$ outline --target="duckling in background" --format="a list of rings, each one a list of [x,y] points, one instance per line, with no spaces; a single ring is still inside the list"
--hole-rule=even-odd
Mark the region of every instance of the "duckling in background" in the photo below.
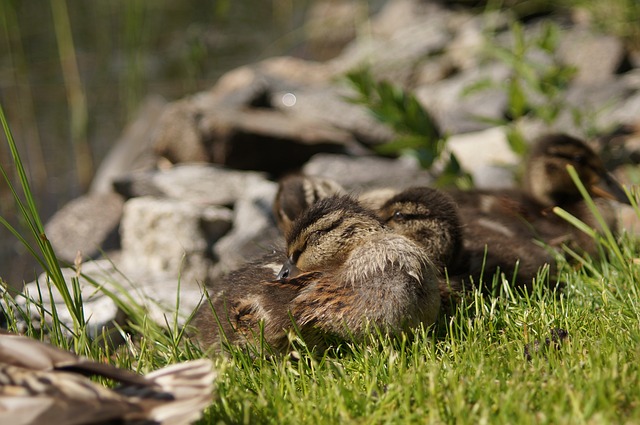
[[[319,200],[333,195],[344,194],[344,190],[338,183],[328,179],[317,177],[294,174],[280,179],[278,191],[275,198],[273,206],[273,213],[277,224],[281,231],[285,232],[289,230],[294,220],[304,212],[310,206]]]
[[[14,425],[48,423],[59,425],[117,423],[122,424],[145,423],[178,425],[191,423],[200,418],[203,409],[211,403],[215,375],[211,361],[203,359],[176,364],[143,376],[111,365],[90,360],[33,339],[3,332],[0,336],[0,423]],[[90,380],[87,376],[97,375],[112,379],[120,383],[119,387],[110,389]]]
[[[434,323],[439,313],[438,275],[423,248],[411,240],[392,231],[373,213],[348,196],[332,196],[317,201],[297,219],[287,233],[287,259],[274,279],[273,268],[251,266],[255,271],[243,270],[228,279],[213,297],[213,306],[221,322],[228,321],[228,329],[222,328],[232,343],[242,342],[249,335],[260,336],[261,328],[265,341],[281,352],[288,347],[287,333],[293,329],[292,319],[309,347],[323,347],[327,337],[346,341],[361,340],[367,336],[369,324],[393,334],[407,330],[420,324],[430,325]],[[201,334],[208,334],[206,340],[210,342],[221,338],[217,324],[206,318],[207,313],[202,313],[205,319],[196,321]],[[236,287],[238,278],[242,279],[241,288]],[[243,314],[238,314],[238,306],[243,306]]]
[[[609,203],[602,198],[613,199],[623,203],[630,203],[624,191],[607,170],[596,153],[583,142],[565,134],[553,134],[541,138],[533,146],[526,163],[523,190],[493,190],[455,191],[449,192],[457,203],[461,219],[465,226],[465,249],[471,253],[470,268],[473,272],[485,261],[484,252],[488,247],[486,276],[499,267],[508,278],[515,274],[517,280],[527,286],[541,265],[547,263],[554,266],[555,253],[533,241],[539,240],[551,247],[557,248],[565,245],[591,255],[598,253],[596,243],[587,235],[553,213],[553,207],[560,207],[594,228],[600,228],[567,171],[567,166],[572,165],[589,192],[596,200],[597,204],[609,227],[615,229],[616,221],[613,209]],[[519,260],[517,271],[513,264]]]

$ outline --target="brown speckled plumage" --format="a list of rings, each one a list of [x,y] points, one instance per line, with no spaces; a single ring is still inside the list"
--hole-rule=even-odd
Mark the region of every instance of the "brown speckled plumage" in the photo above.
[[[563,134],[552,134],[540,139],[533,145],[526,164],[523,190],[475,190],[467,192],[455,191],[448,192],[457,203],[464,231],[464,246],[470,257],[470,270],[476,281],[480,278],[478,272],[485,263],[483,279],[488,285],[493,274],[499,269],[511,281],[514,276],[516,284],[529,287],[539,268],[545,264],[549,264],[554,275],[555,257],[554,249],[564,245],[592,255],[597,252],[595,242],[588,236],[554,213],[553,208],[557,206],[564,209],[594,228],[599,228],[566,169],[567,165],[574,166],[580,178],[593,197],[605,196],[623,202],[628,202],[622,189],[606,170],[597,154],[580,140]],[[615,229],[616,225],[612,208],[605,200],[598,198],[596,201],[610,228]]]
[[[255,264],[228,276],[212,294],[213,307],[223,323],[223,329],[232,343],[242,342],[246,335],[258,335],[261,321],[265,340],[274,348],[281,351],[288,347],[287,333],[293,328],[291,318],[295,322],[302,336],[309,345],[322,346],[325,336],[345,340],[357,340],[365,337],[371,324],[391,333],[403,331],[422,323],[430,325],[437,319],[440,303],[437,284],[437,274],[422,248],[408,238],[395,233],[381,222],[377,216],[348,196],[332,196],[318,201],[299,217],[287,233],[287,259],[277,276],[274,269]],[[211,313],[200,311],[197,323],[201,334],[207,333],[209,342],[221,338],[217,330],[211,326]]]
[[[105,424],[137,424],[144,423],[175,425],[188,424],[200,418],[203,409],[211,403],[215,375],[211,361],[203,359],[176,364],[143,376],[106,364],[96,362],[32,339],[12,334],[1,333],[0,338],[0,423],[13,425],[49,423],[58,425]],[[87,376],[94,375],[107,377],[121,384],[112,390],[92,381]]]

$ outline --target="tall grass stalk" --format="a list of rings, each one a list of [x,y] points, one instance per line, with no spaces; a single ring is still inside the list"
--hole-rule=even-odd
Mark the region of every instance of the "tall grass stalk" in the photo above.
[[[10,225],[6,219],[0,217],[0,222],[16,237],[21,241],[42,267],[50,281],[60,293],[73,319],[75,333],[79,335],[83,329],[85,324],[82,311],[82,300],[77,298],[71,293],[62,273],[61,267],[51,244],[47,238],[37,208],[26,172],[3,109],[0,104],[0,120],[13,160],[19,180],[19,188],[14,187],[10,178],[4,167],[0,163],[0,171],[12,194],[18,209],[35,244],[35,246],[24,237],[20,232]]]
[[[76,166],[78,181],[83,188],[88,188],[93,175],[93,162],[87,138],[88,124],[88,109],[86,97],[79,69],[66,0],[51,0],[53,19],[61,67],[65,85],[71,122],[71,138]]]
[[[23,126],[26,135],[25,139],[28,146],[28,158],[33,167],[32,171],[33,179],[38,188],[44,185],[47,177],[47,171],[36,116],[34,100],[34,95],[30,81],[23,39],[23,33],[12,2],[0,2],[0,19],[6,41],[7,57],[13,71],[12,76],[15,82],[16,90],[12,100],[20,115],[27,124]]]

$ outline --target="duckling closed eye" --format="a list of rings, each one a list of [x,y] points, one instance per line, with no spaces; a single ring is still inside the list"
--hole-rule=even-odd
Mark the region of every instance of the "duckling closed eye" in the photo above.
[[[452,199],[444,193],[428,187],[416,187],[407,189],[396,194],[386,201],[378,211],[380,218],[397,233],[412,239],[424,247],[431,260],[441,268],[452,265],[452,261],[461,254],[462,242],[462,235],[461,226],[456,206]]]

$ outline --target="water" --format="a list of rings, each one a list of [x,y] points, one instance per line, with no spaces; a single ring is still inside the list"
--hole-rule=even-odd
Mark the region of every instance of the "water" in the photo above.
[[[159,94],[172,101],[211,86],[227,70],[271,56],[294,51],[304,54],[300,29],[310,1],[277,0],[225,1],[185,0],[179,2],[167,0],[146,1],[142,0],[52,0],[48,2],[11,1],[0,1],[0,99],[29,173],[39,209],[44,221],[70,200],[84,193],[92,175],[144,97],[150,94]],[[13,285],[32,280],[37,272],[35,262],[9,232],[0,228],[0,277]],[[0,183],[0,215],[19,227],[18,215],[10,193],[5,184]],[[11,161],[4,139],[0,145],[0,162],[11,170]],[[75,54],[75,61],[69,60],[70,54]]]

